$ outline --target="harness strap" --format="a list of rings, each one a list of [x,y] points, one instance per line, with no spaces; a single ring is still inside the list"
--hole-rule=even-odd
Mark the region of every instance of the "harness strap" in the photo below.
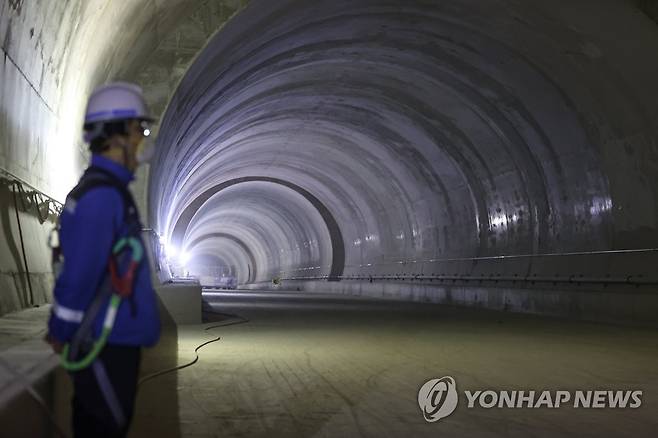
[[[64,359],[73,360],[79,355],[84,344],[89,342],[93,329],[93,325],[104,303],[111,294],[110,279],[106,273],[103,282],[92,302],[85,312],[81,323],[73,337],[70,343],[69,355],[65,356]]]
[[[65,344],[62,354],[62,366],[69,371],[78,371],[87,367],[95,361],[102,350],[105,346],[113,327],[115,320],[118,308],[121,302],[121,298],[118,294],[113,294],[110,299],[110,303],[107,310],[100,337],[92,344],[91,349],[87,352],[83,358],[74,363],[70,358],[76,356],[70,356],[70,344]],[[79,349],[82,345],[82,342],[75,346]],[[85,347],[89,345],[86,343]]]
[[[132,291],[136,271],[143,257],[143,248],[140,240],[132,234],[139,231],[140,226],[134,201],[129,191],[109,172],[99,167],[92,166],[87,169],[80,182],[69,194],[69,199],[78,200],[86,192],[92,188],[100,186],[107,186],[114,187],[120,192],[124,202],[124,221],[133,226],[136,230],[129,230],[129,236],[118,239],[114,245],[110,254],[108,270],[104,273],[94,299],[84,313],[68,314],[64,311],[65,316],[81,320],[79,326],[70,343],[65,346],[62,355],[62,366],[69,371],[77,371],[87,367],[95,360],[105,344],[112,330],[120,302],[122,297],[130,297],[132,311],[136,314]],[[130,246],[132,257],[128,268],[123,275],[119,274],[116,257],[122,252],[125,246]],[[105,319],[99,340],[93,341],[93,326],[104,304],[109,301],[110,305],[107,309]],[[78,359],[81,354],[85,354],[82,359]]]
[[[92,366],[94,374],[103,396],[113,417],[118,429],[123,428],[126,423],[124,412],[108,376],[104,365],[101,359],[99,359],[94,361]]]
[[[76,201],[80,199],[84,194],[93,188],[101,186],[108,186],[116,188],[122,196],[125,209],[124,212],[124,217],[127,221],[131,215],[136,215],[136,209],[134,200],[129,190],[110,172],[100,167],[94,166],[90,166],[86,170],[79,183],[67,196]]]

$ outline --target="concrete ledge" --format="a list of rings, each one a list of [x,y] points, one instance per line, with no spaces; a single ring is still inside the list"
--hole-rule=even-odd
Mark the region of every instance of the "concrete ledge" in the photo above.
[[[53,427],[45,412],[25,389],[29,384],[39,395],[50,409],[53,409],[55,378],[55,371],[59,363],[58,357],[54,355],[49,347],[39,339],[33,339],[10,348],[0,353],[0,423],[2,430],[2,436],[12,436],[49,437],[53,436]]]
[[[177,325],[186,324],[200,324],[202,321],[202,311],[201,286],[197,284],[180,284],[173,283],[160,285],[155,287],[156,292],[160,299],[161,304],[172,318]]]
[[[60,428],[70,435],[70,421],[71,415],[70,402],[72,391],[69,375],[59,366],[59,359],[42,339],[49,310],[49,306],[39,309],[30,309],[0,318],[0,332],[11,338],[0,345],[7,347],[0,352],[0,437],[49,437],[57,436],[45,410],[39,406],[26,389],[27,384],[34,389],[52,412]],[[201,287],[192,285],[165,285],[157,288],[161,322],[163,326],[163,338],[161,343],[145,355],[143,370],[149,373],[176,365],[177,351],[176,324],[201,323]],[[168,391],[173,401],[167,401],[169,419],[176,416],[176,384]]]
[[[578,320],[658,327],[658,291],[653,287],[634,287],[599,289],[589,289],[584,287],[580,289],[538,289],[503,287],[480,287],[453,285],[447,286],[393,282],[372,282],[343,280],[339,282],[313,281],[285,281],[278,287],[269,282],[240,286],[245,289],[277,290],[298,290],[306,292],[344,294],[390,299],[484,308],[493,310],[535,314],[568,318]]]
[[[13,347],[0,353],[0,412],[21,392],[24,391],[26,384],[34,384],[53,371],[59,365],[59,359],[45,343],[41,340],[31,340]]]

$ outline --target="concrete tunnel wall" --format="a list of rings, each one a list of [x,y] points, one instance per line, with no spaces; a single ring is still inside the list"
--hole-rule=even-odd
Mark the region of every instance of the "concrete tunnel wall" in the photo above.
[[[651,273],[656,259],[643,254],[505,259],[461,260],[468,257],[652,247],[658,243],[657,217],[658,26],[633,1],[519,2],[509,0],[444,2],[418,1],[254,1],[216,34],[188,71],[187,66],[215,31],[247,2],[229,1],[109,1],[35,2],[10,1],[0,5],[0,34],[4,58],[0,75],[0,167],[60,201],[83,169],[87,158],[78,136],[84,103],[93,86],[114,78],[141,82],[159,114],[169,102],[157,142],[162,154],[150,173],[148,223],[169,240],[178,238],[192,257],[209,252],[219,258],[233,260],[242,278],[252,252],[258,282],[275,276],[329,276],[334,261],[331,228],[317,220],[318,209],[273,184],[240,184],[230,187],[236,202],[220,202],[229,192],[218,192],[182,223],[183,236],[173,235],[181,214],[205,191],[240,178],[277,178],[309,191],[330,213],[344,239],[344,276],[431,273],[618,276]],[[23,275],[15,250],[2,274],[14,278]],[[27,245],[28,259],[42,260],[44,247],[36,241]],[[16,244],[18,237],[3,224],[3,238]],[[231,227],[211,218],[249,217],[249,223],[232,218]],[[18,296],[21,286],[9,286],[7,294]],[[35,222],[31,235],[45,234]],[[144,185],[136,186],[143,207]]]
[[[658,237],[658,26],[629,2],[537,2],[291,1],[253,2],[211,40],[184,77],[167,110],[158,139],[161,154],[150,175],[150,206],[155,228],[193,254],[201,243],[193,237],[202,221],[206,232],[223,229],[223,221],[210,219],[235,210],[234,204],[208,203],[201,208],[194,203],[211,188],[239,178],[267,177],[286,180],[311,192],[334,215],[345,242],[344,278],[401,274],[518,275],[606,277],[650,276],[655,269],[655,253],[601,254],[582,256],[497,259],[497,255],[546,254],[657,247]],[[292,278],[328,276],[331,265],[304,258],[283,262],[274,255],[258,265],[259,272]],[[231,224],[231,233],[239,237],[278,220],[285,231],[285,216],[267,214],[250,215],[250,221]],[[285,240],[265,234],[257,245],[272,248],[302,247],[308,243],[303,233],[289,232]],[[276,198],[281,195],[266,188],[243,184],[231,188],[244,197]],[[332,290],[362,292],[362,285],[331,285]],[[325,286],[291,282],[315,290]],[[222,243],[213,246],[221,258]],[[320,249],[332,245],[319,239]]]
[[[29,185],[28,192],[38,191],[60,202],[75,183],[87,164],[88,156],[81,134],[84,107],[89,93],[96,85],[112,80],[131,80],[141,85],[155,114],[159,116],[190,61],[213,33],[242,6],[243,0],[212,0],[205,2],[190,0],[169,0],[163,3],[144,0],[127,0],[123,1],[89,0],[31,2],[13,1],[0,2],[0,41],[2,52],[0,67],[0,180],[2,187],[11,190],[11,181],[18,179]],[[3,192],[0,196],[1,220],[0,235],[0,315],[27,306],[29,293],[15,217],[13,195]],[[45,239],[54,224],[52,220],[41,223],[19,204],[25,235],[24,244],[31,277],[42,302],[49,299],[52,288],[52,277]],[[132,185],[141,209],[145,213],[145,183]],[[141,170],[139,176],[145,180],[148,170]]]

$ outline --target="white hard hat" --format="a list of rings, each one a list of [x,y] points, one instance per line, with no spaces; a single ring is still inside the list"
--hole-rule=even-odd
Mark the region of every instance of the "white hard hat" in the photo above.
[[[149,113],[140,87],[134,84],[123,82],[116,82],[101,86],[95,89],[89,98],[84,121],[85,125],[101,122],[106,122],[130,119],[153,120]]]

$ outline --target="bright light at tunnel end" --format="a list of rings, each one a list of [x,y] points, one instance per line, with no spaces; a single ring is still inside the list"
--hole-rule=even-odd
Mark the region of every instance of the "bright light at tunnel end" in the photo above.
[[[178,249],[176,246],[169,244],[163,244],[164,249],[164,253],[167,259],[173,260],[177,258],[179,253]]]
[[[179,260],[183,265],[186,265],[189,261],[191,257],[191,256],[188,252],[184,251],[180,253]]]
[[[165,244],[167,245],[163,245],[165,255],[168,260],[178,262],[184,265],[190,260],[191,254],[185,250],[181,251],[175,246],[170,244]]]

